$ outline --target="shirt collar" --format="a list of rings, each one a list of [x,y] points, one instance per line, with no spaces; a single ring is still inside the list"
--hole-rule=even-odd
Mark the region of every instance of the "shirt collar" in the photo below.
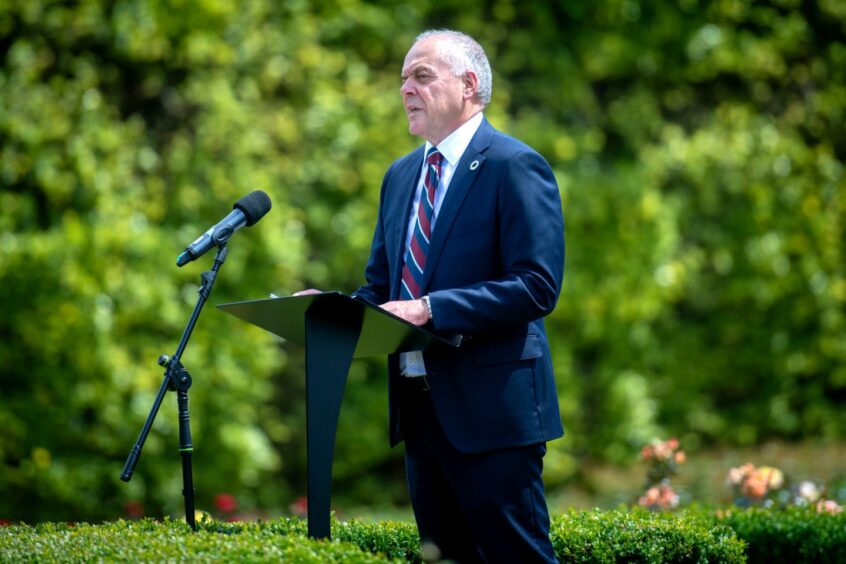
[[[437,148],[447,162],[452,166],[456,166],[482,122],[483,118],[483,113],[479,112],[455,130],[448,136],[438,144]],[[427,141],[423,155],[427,154],[432,145]]]

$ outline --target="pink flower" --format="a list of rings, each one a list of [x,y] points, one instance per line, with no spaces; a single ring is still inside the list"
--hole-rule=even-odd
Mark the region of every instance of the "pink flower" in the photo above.
[[[237,508],[237,500],[233,495],[226,493],[221,493],[214,497],[214,504],[217,510],[223,513],[233,513]]]
[[[816,508],[818,513],[838,514],[842,512],[844,508],[832,500],[826,500],[822,499],[817,503]]]
[[[666,441],[653,440],[650,444],[643,447],[641,451],[641,457],[644,461],[653,459],[660,462],[665,462],[675,460],[680,453],[683,461],[684,455],[680,449],[678,439],[672,438]]]
[[[679,503],[679,496],[672,488],[669,484],[659,484],[648,489],[643,496],[639,498],[638,505],[652,509],[672,509],[677,507]]]

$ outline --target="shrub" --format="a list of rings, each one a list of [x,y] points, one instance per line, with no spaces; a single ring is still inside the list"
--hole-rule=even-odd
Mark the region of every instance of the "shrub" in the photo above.
[[[368,523],[357,520],[347,522],[335,522],[333,529],[333,538],[351,543],[371,552],[384,554],[390,558],[403,558],[412,562],[420,562],[420,541],[416,525],[408,522],[390,522]]]
[[[352,564],[384,563],[391,561],[385,556],[371,553],[347,542],[336,541],[330,542],[304,538],[304,524],[287,519],[268,523],[232,523],[202,522],[196,535],[183,522],[142,520],[134,522],[121,521],[99,525],[41,524],[33,527],[25,525],[0,528],[0,561],[9,562],[44,561],[60,562],[105,561],[143,561],[288,562],[321,564],[329,562]]]
[[[419,537],[414,523],[392,522],[332,521],[332,542],[306,539],[307,523],[299,518],[283,518],[266,522],[228,522],[201,520],[196,535],[181,521],[120,521],[98,525],[53,523],[0,526],[0,562],[49,561],[53,562],[118,560],[135,561],[261,561],[375,563],[403,560],[421,562]],[[554,518],[551,533],[554,549],[561,562],[695,563],[714,562],[727,563],[756,562],[846,562],[846,514],[822,514],[810,509],[769,510],[753,509],[720,513],[712,509],[694,508],[679,514],[655,513],[642,509],[605,511],[570,511]]]
[[[793,564],[820,562],[846,562],[846,513],[832,514],[817,511],[815,507],[805,508],[797,508],[793,507],[782,510],[767,510],[756,508],[714,514],[713,522],[723,524],[731,528],[739,538],[747,543],[747,553],[750,563],[789,562]]]
[[[744,545],[729,528],[695,515],[674,516],[669,514],[652,513],[642,509],[606,511],[570,511],[553,520],[551,535],[556,554],[561,562],[584,562],[597,563],[616,562],[643,563],[666,562],[745,562]]]

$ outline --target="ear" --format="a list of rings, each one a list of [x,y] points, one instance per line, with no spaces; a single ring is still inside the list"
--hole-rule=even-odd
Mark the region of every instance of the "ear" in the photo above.
[[[475,98],[477,94],[479,86],[479,79],[475,72],[471,71],[467,71],[462,78],[463,90],[463,98],[467,100]]]

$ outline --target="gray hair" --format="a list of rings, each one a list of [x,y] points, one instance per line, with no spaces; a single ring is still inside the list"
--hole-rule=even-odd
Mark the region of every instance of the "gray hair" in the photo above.
[[[437,37],[443,40],[438,46],[440,54],[454,76],[459,77],[463,76],[466,72],[471,71],[477,75],[479,82],[477,97],[486,107],[490,101],[492,93],[492,76],[490,64],[484,51],[480,44],[470,36],[457,31],[445,29],[427,30],[416,37],[415,43],[431,37]]]

